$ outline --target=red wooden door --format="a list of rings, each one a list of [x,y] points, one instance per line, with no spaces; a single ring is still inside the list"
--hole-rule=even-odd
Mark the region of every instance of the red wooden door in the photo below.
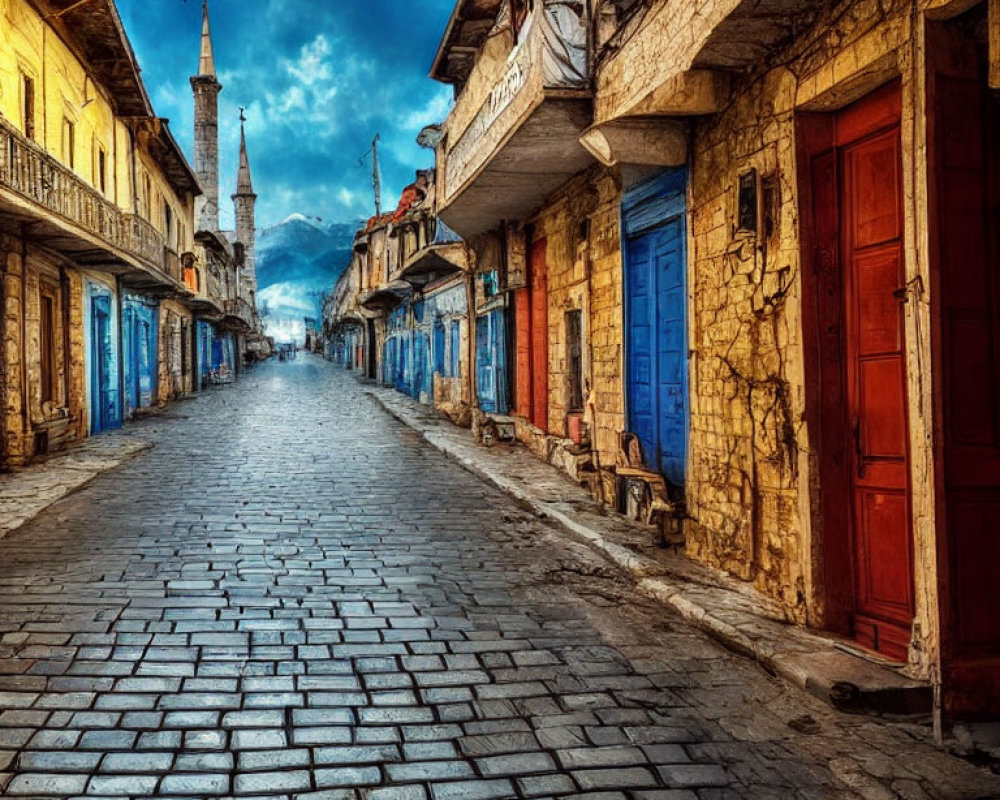
[[[515,347],[516,369],[515,379],[516,383],[515,396],[516,413],[530,420],[532,412],[532,400],[531,383],[532,379],[531,358],[531,306],[529,289],[525,288],[514,291],[515,313]]]
[[[942,624],[943,698],[948,713],[964,717],[1000,714],[1000,567],[1000,449],[1000,203],[1000,104],[990,93],[976,56],[977,44],[965,34],[931,26],[928,41],[938,65],[931,82],[932,157],[935,170],[934,202],[936,209],[935,287],[939,296],[936,373],[940,374],[943,418],[942,441],[943,502],[937,508],[944,540],[940,559]]]
[[[548,304],[547,285],[546,240],[542,239],[532,244],[530,261],[531,315],[532,409],[530,417],[531,422],[544,431],[548,431],[548,377],[549,363],[548,340]]]
[[[909,451],[903,302],[897,291],[904,287],[901,146],[898,118],[887,128],[886,119],[898,106],[898,95],[879,95],[850,108],[837,120],[841,184],[840,233],[844,290],[847,427],[851,440],[849,470],[855,596],[853,626],[857,641],[891,658],[906,660],[914,609],[911,521],[909,486]]]

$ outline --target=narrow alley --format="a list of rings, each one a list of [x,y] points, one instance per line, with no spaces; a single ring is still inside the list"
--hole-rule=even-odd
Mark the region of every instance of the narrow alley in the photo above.
[[[356,798],[387,800],[580,797],[604,800],[685,800],[719,798],[986,798],[1000,795],[1000,779],[933,746],[929,725],[840,714],[725,650],[655,605],[630,595],[630,585],[595,554],[446,459],[382,411],[349,372],[306,355],[294,361],[265,363],[232,388],[206,393],[132,427],[155,446],[0,541],[0,795],[9,796]]]

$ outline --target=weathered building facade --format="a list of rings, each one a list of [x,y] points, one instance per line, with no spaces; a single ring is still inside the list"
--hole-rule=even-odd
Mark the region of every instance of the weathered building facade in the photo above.
[[[119,427],[126,420],[197,389],[202,384],[196,346],[198,317],[208,312],[242,336],[260,333],[259,319],[246,297],[254,291],[252,263],[240,258],[245,245],[234,246],[220,233],[210,259],[195,217],[195,201],[202,196],[202,176],[189,166],[166,121],[155,115],[113,0],[82,3],[6,0],[0,6],[0,265],[3,269],[2,434],[0,461],[5,468],[20,466],[82,438]],[[253,222],[253,198],[244,142],[236,200],[242,236]],[[206,8],[202,56],[212,62]]]
[[[405,190],[394,212],[375,217],[356,235],[351,263],[324,304],[323,326],[328,357],[350,368],[356,368],[425,404],[433,405],[458,423],[468,425],[473,404],[471,393],[471,257],[465,244],[436,215],[436,186],[433,171],[425,171]]]
[[[449,22],[431,76],[455,85],[456,99],[437,148],[438,215],[474,253],[472,305],[476,326],[472,397],[478,422],[512,426],[518,439],[622,509],[637,482],[685,535],[688,555],[744,579],[779,602],[789,620],[846,636],[940,687],[941,708],[954,715],[994,714],[1000,704],[998,610],[991,591],[1000,561],[991,525],[1000,495],[1000,475],[995,473],[997,307],[996,136],[1000,9],[976,0],[844,0],[824,2],[513,2],[460,0]]]
[[[4,366],[3,464],[14,467],[90,434],[116,427],[141,403],[152,403],[156,395],[158,340],[155,309],[163,297],[185,295],[177,254],[190,248],[194,197],[200,190],[165,122],[155,117],[113,3],[99,1],[86,7],[10,0],[0,7],[0,87],[0,137],[0,213],[3,231]]]

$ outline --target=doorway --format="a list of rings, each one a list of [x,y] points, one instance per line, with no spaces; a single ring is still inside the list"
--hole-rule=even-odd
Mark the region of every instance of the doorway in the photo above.
[[[623,225],[625,240],[625,270],[627,353],[627,395],[628,429],[639,437],[646,466],[663,474],[674,488],[680,489],[685,482],[688,425],[685,224],[686,169],[676,169],[661,173],[629,190],[623,199]]]
[[[818,353],[810,386],[820,443],[825,573],[832,627],[853,636],[860,645],[899,662],[907,659],[914,609],[908,404],[904,326],[907,290],[903,259],[903,200],[900,123],[901,111],[900,83],[895,81],[835,114],[811,115],[801,121],[811,184],[812,268],[805,292],[813,296],[805,317],[813,319],[815,349],[807,345],[807,352]]]
[[[115,352],[115,334],[112,312],[113,304],[110,292],[97,292],[91,295],[90,306],[90,397],[91,401],[90,426],[91,434],[95,435],[120,427],[121,421],[118,398],[119,394]]]
[[[951,22],[928,24],[928,132],[931,167],[931,238],[935,393],[940,399],[940,426],[936,467],[940,476],[937,504],[942,646],[942,699],[947,713],[963,718],[1000,714],[1000,598],[995,588],[1000,580],[1000,403],[1000,99],[987,88],[986,13],[983,6]]]

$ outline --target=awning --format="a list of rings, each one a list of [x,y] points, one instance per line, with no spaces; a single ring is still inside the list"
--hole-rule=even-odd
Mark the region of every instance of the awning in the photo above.
[[[464,243],[448,243],[431,245],[416,252],[404,265],[400,273],[400,278],[415,288],[421,288],[439,279],[461,272],[468,271],[468,262]]]
[[[402,299],[412,293],[412,287],[407,281],[396,280],[382,286],[364,293],[359,299],[359,303],[370,310],[387,311],[397,306]]]

